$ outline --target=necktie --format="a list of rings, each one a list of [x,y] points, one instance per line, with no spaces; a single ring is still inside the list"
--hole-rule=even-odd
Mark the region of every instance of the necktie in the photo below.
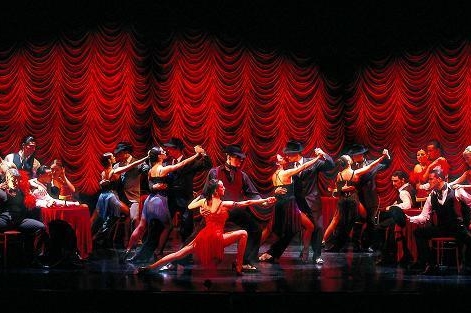
[[[439,200],[442,200],[443,196],[443,193],[447,188],[445,184],[442,188],[436,191],[437,196]]]
[[[300,163],[299,162],[295,162],[294,166],[295,168],[299,168],[300,167]],[[300,177],[301,175],[301,170],[299,173],[294,176],[295,177]]]

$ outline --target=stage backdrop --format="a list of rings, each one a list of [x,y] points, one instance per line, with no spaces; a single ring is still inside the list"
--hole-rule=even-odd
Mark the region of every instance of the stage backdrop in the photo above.
[[[70,179],[83,195],[97,194],[101,169],[99,158],[102,153],[112,151],[117,143],[124,140],[132,143],[135,157],[143,157],[152,146],[162,144],[173,136],[182,138],[189,154],[195,144],[203,145],[216,165],[225,162],[223,148],[229,144],[241,144],[248,156],[243,167],[263,194],[272,193],[271,179],[273,158],[291,138],[305,143],[305,155],[309,157],[318,146],[335,158],[345,152],[349,144],[360,143],[370,148],[369,157],[378,157],[383,148],[388,148],[393,159],[391,167],[378,176],[378,185],[382,204],[390,203],[395,198],[389,175],[398,168],[409,172],[416,162],[415,153],[431,139],[440,140],[451,165],[451,176],[456,177],[465,170],[461,153],[471,142],[469,134],[471,74],[469,42],[448,42],[428,51],[406,51],[402,54],[380,56],[363,67],[344,85],[322,72],[313,58],[245,45],[241,39],[215,37],[199,30],[189,30],[171,34],[157,45],[148,45],[148,40],[132,27],[115,23],[100,26],[93,30],[65,33],[51,40],[20,42],[0,52],[0,152],[2,156],[19,149],[20,142],[25,135],[34,135],[38,145],[36,158],[48,165],[56,158],[63,159]],[[321,176],[321,192],[328,194],[327,188],[334,176],[334,172]],[[195,190],[201,189],[206,174],[202,174],[195,180]]]

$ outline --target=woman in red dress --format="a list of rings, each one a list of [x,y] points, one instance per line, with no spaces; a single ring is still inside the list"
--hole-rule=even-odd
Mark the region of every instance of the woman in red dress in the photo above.
[[[274,204],[276,200],[275,196],[257,200],[233,201],[222,201],[225,190],[223,182],[217,179],[212,179],[209,183],[207,189],[204,194],[196,198],[189,204],[188,209],[194,209],[199,208],[201,213],[205,219],[205,226],[189,244],[177,251],[167,255],[150,265],[138,268],[137,273],[141,274],[160,267],[170,262],[183,258],[192,252],[195,256],[195,259],[204,267],[214,267],[222,261],[225,247],[234,243],[238,242],[237,249],[236,260],[232,266],[238,276],[242,275],[242,267],[243,257],[247,241],[247,232],[244,230],[237,230],[224,233],[223,231],[225,222],[228,217],[228,211],[237,207],[244,207],[254,205],[261,205],[266,206]]]
[[[412,171],[409,176],[410,183],[416,188],[417,194],[416,193],[417,198],[425,198],[428,196],[429,190],[427,190],[425,184],[427,183],[427,179],[424,179],[424,174],[428,167],[431,162],[428,158],[427,152],[423,149],[418,149],[416,156],[418,163],[414,167]]]

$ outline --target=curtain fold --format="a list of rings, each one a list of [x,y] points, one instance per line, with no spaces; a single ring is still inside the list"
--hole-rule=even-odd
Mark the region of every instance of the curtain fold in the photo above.
[[[239,40],[217,37],[196,29],[171,34],[154,47],[148,46],[144,38],[135,28],[111,22],[92,31],[81,30],[48,42],[29,42],[0,51],[0,152],[2,156],[18,150],[21,139],[30,134],[36,137],[38,147],[36,156],[43,164],[50,164],[55,157],[63,160],[69,178],[81,193],[93,194],[97,193],[101,169],[99,160],[102,153],[113,151],[116,144],[123,139],[132,143],[135,157],[143,157],[152,146],[162,144],[172,137],[181,137],[189,154],[198,143],[203,146],[216,164],[225,162],[223,148],[230,144],[240,144],[248,155],[243,168],[252,178],[257,188],[264,194],[272,193],[273,156],[282,150],[287,140],[294,139],[304,142],[306,156],[311,156],[318,146],[336,159],[353,143],[362,143],[370,148],[370,157],[378,157],[384,147],[389,149],[393,159],[391,167],[378,175],[378,188],[382,204],[392,203],[396,196],[389,179],[392,171],[400,169],[409,172],[416,162],[414,153],[431,139],[439,139],[451,165],[451,176],[458,176],[466,169],[460,152],[471,142],[468,130],[470,119],[470,45],[467,41],[445,43],[427,51],[404,51],[402,55],[386,55],[370,61],[344,85],[328,76],[312,58],[279,51],[249,47]],[[335,176],[334,172],[320,175],[321,192],[325,195]],[[201,173],[195,181],[195,190],[200,191],[206,175]]]

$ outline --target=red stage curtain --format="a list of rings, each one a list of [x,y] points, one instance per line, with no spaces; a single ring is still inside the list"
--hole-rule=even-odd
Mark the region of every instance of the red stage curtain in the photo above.
[[[383,204],[391,203],[394,199],[394,192],[391,192],[390,175],[394,170],[410,171],[416,162],[415,154],[418,149],[424,148],[429,140],[436,139],[442,144],[443,154],[451,165],[450,176],[454,178],[467,170],[461,154],[471,142],[471,133],[467,131],[471,124],[470,99],[471,94],[470,49],[469,42],[450,43],[445,46],[441,45],[430,51],[405,52],[400,56],[387,56],[374,60],[355,77],[349,89],[349,96],[346,102],[345,119],[347,141],[359,141],[372,149],[375,157],[379,156],[383,147],[388,148],[392,155],[392,166],[380,175],[378,183],[380,193],[383,197]]]
[[[196,143],[204,146],[216,165],[224,161],[223,146],[233,143],[241,144],[248,155],[244,168],[262,193],[271,193],[272,156],[280,151],[288,139],[296,139],[305,142],[305,154],[309,155],[319,146],[336,159],[348,143],[358,142],[370,146],[371,156],[377,157],[384,147],[390,149],[393,161],[391,168],[380,175],[378,186],[383,202],[391,202],[394,193],[390,183],[390,175],[393,169],[411,170],[415,161],[415,151],[431,138],[439,138],[452,167],[452,175],[458,175],[465,169],[460,153],[470,142],[467,132],[470,82],[469,63],[470,48],[466,41],[437,47],[433,50],[379,58],[358,71],[347,87],[329,78],[311,58],[245,46],[242,41],[218,38],[197,30],[172,34],[156,47],[150,47],[136,30],[118,23],[99,27],[92,31],[78,31],[47,42],[32,41],[0,51],[0,155],[18,150],[19,143],[26,134],[35,135],[38,145],[37,158],[43,163],[50,164],[54,158],[63,158],[70,179],[83,194],[97,193],[101,167],[98,159],[103,152],[112,151],[118,141],[127,140],[133,144],[136,157],[142,157],[153,145],[163,143],[173,136],[182,137],[188,153]],[[321,175],[322,192],[327,193],[330,176]],[[204,178],[199,176],[195,188],[201,189]]]

